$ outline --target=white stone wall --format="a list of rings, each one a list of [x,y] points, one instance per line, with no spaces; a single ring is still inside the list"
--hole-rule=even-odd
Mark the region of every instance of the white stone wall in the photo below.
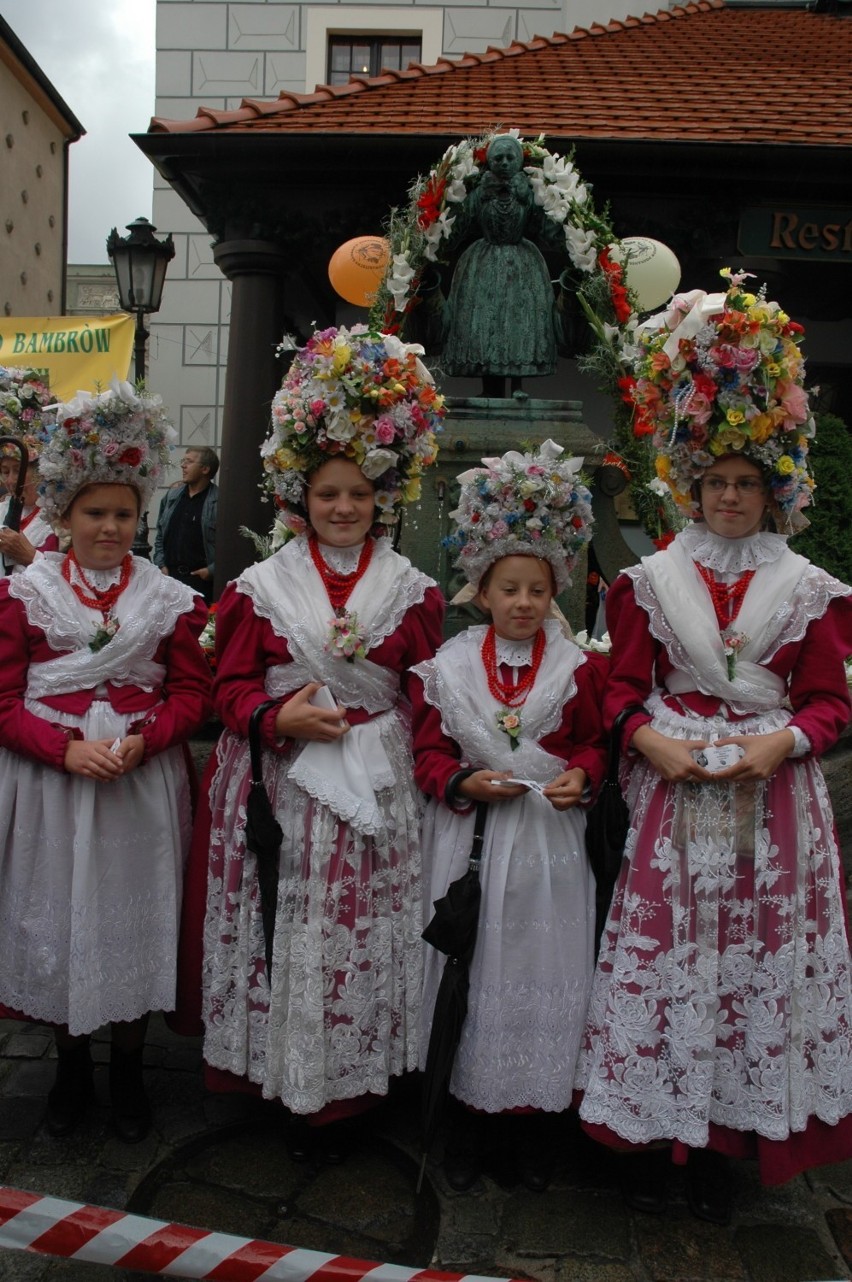
[[[283,90],[306,91],[325,78],[325,47],[329,31],[422,31],[424,63],[442,56],[453,57],[573,28],[671,6],[662,0],[648,7],[640,0],[463,0],[443,6],[380,0],[360,5],[273,0],[157,0],[157,38],[156,115],[176,119],[191,118],[199,106],[235,109],[243,97],[274,98]],[[173,233],[177,254],[169,266],[160,314],[150,319],[149,382],[160,393],[174,420],[183,447],[215,445],[220,441],[231,289],[213,263],[209,236],[178,197],[156,176],[152,219],[160,234]]]

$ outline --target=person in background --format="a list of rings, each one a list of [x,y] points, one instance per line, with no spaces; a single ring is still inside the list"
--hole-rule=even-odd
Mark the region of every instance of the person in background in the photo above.
[[[70,535],[70,550],[42,554],[20,573],[0,581],[0,996],[3,1007],[21,1017],[55,1025],[57,1076],[48,1096],[47,1130],[56,1137],[74,1131],[94,1094],[90,1033],[112,1023],[109,1083],[113,1128],[124,1142],[140,1142],[150,1129],[150,1109],[141,1074],[147,1014],[174,1005],[182,871],[191,831],[191,801],[184,742],[204,721],[209,707],[209,670],[197,640],[207,616],[200,598],[130,552],[138,519],[168,461],[170,427],[156,398],[138,394],[125,382],[95,397],[82,392],[70,403],[57,406],[57,421],[39,458],[41,507],[55,529]]]
[[[215,559],[215,543],[218,489],[214,481],[219,465],[219,457],[211,447],[187,448],[181,463],[182,483],[167,491],[162,500],[157,522],[153,561],[161,571],[198,591],[209,606],[213,598]]]
[[[0,457],[0,520],[0,554],[7,573],[16,574],[32,563],[39,552],[56,551],[59,547],[59,538],[51,528],[37,504],[37,463],[40,444],[30,437],[24,437],[21,442],[28,453],[28,467],[22,494],[22,512],[18,530],[7,528],[6,523],[10,503],[17,483],[20,466],[18,452],[12,447],[3,445]]]
[[[690,522],[668,547],[617,576],[606,601],[613,660],[603,708],[607,726],[627,704],[647,705],[624,723],[622,782],[632,818],[624,860],[602,941],[577,1085],[584,1093],[579,1114],[588,1133],[621,1152],[622,1190],[631,1208],[660,1214],[667,1206],[669,1163],[685,1164],[688,1201],[695,1217],[723,1225],[730,1219],[734,1187],[728,1157],[756,1157],[762,1182],[776,1185],[811,1167],[852,1158],[852,974],[842,867],[820,755],[834,744],[850,718],[850,699],[842,661],[852,648],[852,589],[788,548],[786,536],[802,527],[813,484],[806,454],[815,429],[804,388],[800,328],[774,303],[743,288],[741,275],[731,275],[728,293],[686,295],[642,327],[633,398],[638,412],[653,429],[659,475]]]

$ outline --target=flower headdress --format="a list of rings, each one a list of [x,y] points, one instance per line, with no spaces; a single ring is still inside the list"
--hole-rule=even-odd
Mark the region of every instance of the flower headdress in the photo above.
[[[808,442],[816,430],[803,386],[804,360],[797,337],[804,332],[775,302],[767,301],[762,290],[757,295],[742,290],[744,275],[724,270],[731,283],[726,293],[708,295],[699,290],[675,298],[669,309],[643,323],[638,332],[640,350],[631,394],[640,426],[654,434],[657,474],[669,487],[679,508],[693,518],[699,513],[692,486],[717,457],[739,453],[758,465],[768,477],[771,507],[780,531],[789,533],[808,524],[800,511],[810,502],[814,482],[808,466]]]
[[[383,524],[396,524],[401,507],[420,498],[420,475],[437,457],[436,433],[445,410],[442,396],[436,391],[431,374],[418,358],[424,349],[357,324],[349,330],[332,328],[316,332],[296,355],[272,406],[272,429],[261,449],[267,487],[283,506],[303,506],[306,476],[332,458],[352,460],[375,485],[375,499]]]
[[[581,458],[562,458],[564,448],[547,439],[537,451],[523,454],[513,450],[498,458],[483,458],[483,468],[474,468],[460,475],[461,494],[459,506],[450,516],[459,528],[446,542],[459,551],[456,563],[470,583],[476,588],[489,567],[502,556],[529,555],[548,561],[553,570],[557,593],[565,589],[580,551],[591,538],[592,517],[590,492],[580,479]]]
[[[171,443],[177,439],[175,431],[163,412],[161,398],[133,388],[129,383],[114,380],[109,390],[94,395],[81,390],[72,401],[56,405],[56,424],[50,432],[39,462],[39,501],[50,523],[57,526],[79,490],[88,484],[123,484],[132,486],[140,495],[141,510],[145,510],[169,461]]]
[[[27,449],[30,462],[37,457],[42,446],[44,429],[54,416],[45,410],[53,402],[49,389],[32,369],[7,367],[0,366],[0,435],[18,437]],[[0,456],[18,458],[18,452],[11,446],[5,445],[0,448]]]

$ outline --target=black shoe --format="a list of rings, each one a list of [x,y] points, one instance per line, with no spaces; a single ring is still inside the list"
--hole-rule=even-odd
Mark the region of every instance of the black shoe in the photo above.
[[[537,1114],[519,1116],[516,1120],[515,1134],[516,1167],[518,1176],[526,1188],[535,1192],[544,1192],[552,1181],[555,1165],[555,1154],[553,1145],[552,1116]]]
[[[341,1120],[316,1128],[319,1149],[322,1160],[329,1165],[339,1165],[345,1162],[350,1155],[356,1143],[356,1136],[355,1129],[350,1121]]]
[[[143,1047],[130,1051],[123,1051],[112,1045],[109,1072],[109,1086],[112,1109],[112,1122],[115,1132],[122,1141],[129,1144],[139,1143],[148,1135],[151,1123],[151,1108],[144,1088],[142,1067]]]
[[[690,1209],[695,1217],[714,1224],[723,1226],[730,1223],[732,1211],[733,1190],[729,1160],[723,1155],[708,1149],[692,1149],[689,1153],[687,1165],[687,1192]]]
[[[668,1178],[670,1162],[669,1150],[665,1149],[622,1154],[618,1156],[619,1180],[623,1200],[628,1207],[646,1214],[662,1214],[668,1208]]]
[[[57,1049],[58,1057],[56,1077],[47,1099],[46,1127],[50,1135],[59,1138],[70,1135],[78,1125],[94,1095],[93,1072],[89,1041],[87,1039],[79,1043]]]
[[[482,1174],[483,1154],[480,1120],[465,1110],[459,1109],[454,1120],[454,1128],[446,1143],[442,1167],[447,1184],[454,1192],[466,1192],[474,1185]]]
[[[293,1117],[287,1122],[284,1137],[285,1148],[291,1161],[297,1164],[307,1163],[313,1155],[314,1149],[315,1133],[302,1118]]]

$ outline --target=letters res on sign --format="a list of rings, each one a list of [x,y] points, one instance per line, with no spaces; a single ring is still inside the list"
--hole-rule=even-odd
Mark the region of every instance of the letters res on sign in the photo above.
[[[749,207],[741,213],[738,242],[740,252],[745,255],[828,262],[852,262],[852,209],[822,206],[780,205]]]

